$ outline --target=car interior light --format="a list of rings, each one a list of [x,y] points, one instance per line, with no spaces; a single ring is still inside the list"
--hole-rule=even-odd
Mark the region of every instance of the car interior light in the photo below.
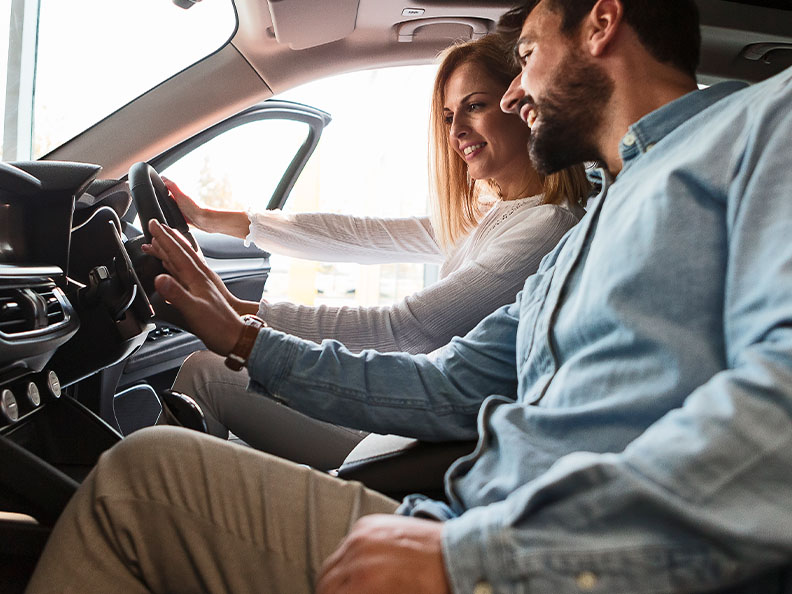
[[[202,0],[172,0],[174,4],[182,8],[187,9],[191,7],[195,4],[201,1]]]

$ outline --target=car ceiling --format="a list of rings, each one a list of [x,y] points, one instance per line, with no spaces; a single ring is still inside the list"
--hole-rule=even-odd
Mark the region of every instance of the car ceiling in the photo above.
[[[134,161],[147,160],[205,128],[261,100],[308,81],[346,71],[384,66],[431,62],[453,39],[469,39],[474,32],[493,29],[500,15],[514,4],[508,0],[433,0],[414,3],[399,0],[234,0],[240,24],[228,44],[207,58],[162,83],[45,158],[102,163],[105,175],[120,177]],[[754,4],[788,4],[787,0],[697,0],[701,14],[703,42],[700,82],[709,84],[729,77],[752,81],[764,79],[792,64],[792,10]],[[185,95],[191,97],[190,101],[174,100]],[[200,2],[189,10],[202,10]]]

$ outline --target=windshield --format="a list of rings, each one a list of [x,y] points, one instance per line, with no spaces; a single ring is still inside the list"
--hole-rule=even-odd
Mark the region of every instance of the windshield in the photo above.
[[[4,117],[0,123],[2,133],[1,160],[31,160],[44,155],[154,86],[221,47],[233,34],[236,24],[236,14],[231,0],[215,0],[199,3],[189,10],[177,7],[169,0],[1,0],[0,8],[0,99]]]

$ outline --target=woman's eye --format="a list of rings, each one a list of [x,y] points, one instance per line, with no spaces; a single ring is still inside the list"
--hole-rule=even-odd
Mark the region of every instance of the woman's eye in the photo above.
[[[468,106],[468,110],[471,111],[477,111],[484,107],[483,103],[477,102],[479,103],[472,103]]]
[[[449,126],[452,124],[453,120],[453,116],[451,115],[444,115],[443,120],[444,124],[448,126]]]

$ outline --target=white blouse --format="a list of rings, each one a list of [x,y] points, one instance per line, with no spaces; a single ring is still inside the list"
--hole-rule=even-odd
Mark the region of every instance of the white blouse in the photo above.
[[[485,317],[499,307],[512,302],[527,278],[537,270],[540,261],[585,213],[578,205],[542,205],[540,195],[511,201],[497,201],[474,230],[457,244],[445,257],[435,238],[429,219],[424,217],[385,219],[318,213],[288,214],[278,211],[248,212],[251,223],[248,239],[266,251],[312,260],[356,262],[363,264],[406,262],[442,263],[439,281],[391,305],[369,307],[307,306],[286,302],[260,304],[259,314],[273,328],[316,342],[326,339],[337,339],[354,352],[369,348],[381,351],[404,351],[412,353],[427,353],[448,343],[452,337],[464,335]]]

